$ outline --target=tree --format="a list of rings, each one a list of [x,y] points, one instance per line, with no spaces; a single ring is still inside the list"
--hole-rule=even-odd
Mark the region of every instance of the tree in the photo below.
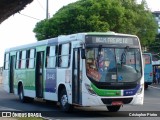
[[[153,15],[147,7],[145,0],[143,0],[141,4],[137,4],[135,0],[81,0],[63,7],[51,18],[47,20],[44,20],[36,24],[34,31],[36,34],[37,39],[40,40],[48,38],[55,37],[59,35],[71,34],[81,32],[93,32],[95,31],[100,32],[113,31],[122,33],[133,34],[138,35],[141,41],[142,45],[146,46],[152,42],[153,41],[154,41],[157,30],[157,26],[154,19]]]
[[[156,35],[155,41],[152,42],[148,47],[148,51],[152,52],[153,53],[160,53],[160,33]]]

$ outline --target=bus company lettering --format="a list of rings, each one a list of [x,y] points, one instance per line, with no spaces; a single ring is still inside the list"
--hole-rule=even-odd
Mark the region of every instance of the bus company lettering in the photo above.
[[[30,112],[26,113],[19,112],[21,113],[13,112],[11,113],[11,117],[42,117],[41,113],[28,113]]]

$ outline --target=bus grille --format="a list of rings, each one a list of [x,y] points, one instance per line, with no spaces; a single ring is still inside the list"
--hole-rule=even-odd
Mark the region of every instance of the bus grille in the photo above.
[[[101,98],[102,102],[105,104],[110,104],[114,101],[120,101],[124,104],[128,104],[133,100],[132,96],[131,98]]]

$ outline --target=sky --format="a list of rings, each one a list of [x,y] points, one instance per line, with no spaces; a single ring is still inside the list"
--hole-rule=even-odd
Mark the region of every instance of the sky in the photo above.
[[[32,3],[27,5],[24,9],[25,10],[20,11],[20,14],[18,13],[15,14],[10,17],[6,20],[0,24],[0,63],[0,67],[3,66],[3,62],[4,54],[5,49],[8,48],[17,46],[25,44],[32,43],[37,41],[33,32],[33,28],[34,29],[37,22],[46,18],[46,0],[34,0]],[[78,1],[79,0],[48,0],[49,4],[49,16],[51,17],[62,7],[70,3]],[[150,11],[160,11],[160,0],[146,0],[149,8],[152,10]],[[138,0],[139,3],[142,0]],[[26,17],[26,16],[30,16],[31,17]]]

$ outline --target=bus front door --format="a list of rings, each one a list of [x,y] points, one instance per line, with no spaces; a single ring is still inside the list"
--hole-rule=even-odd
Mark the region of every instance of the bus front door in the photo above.
[[[43,98],[43,70],[44,56],[44,52],[37,52],[36,63],[36,78],[35,83],[36,93],[36,97],[39,98]]]
[[[81,66],[82,68],[82,61],[80,55],[80,48],[75,48],[73,52],[73,67],[72,71],[73,69],[72,74],[72,100],[73,104],[82,104],[82,98],[81,89],[82,85],[81,84],[81,80],[80,75],[82,70]]]
[[[15,60],[15,56],[11,56],[10,61],[10,73],[9,78],[10,76],[9,81],[9,83],[10,93],[14,93],[14,72]]]

